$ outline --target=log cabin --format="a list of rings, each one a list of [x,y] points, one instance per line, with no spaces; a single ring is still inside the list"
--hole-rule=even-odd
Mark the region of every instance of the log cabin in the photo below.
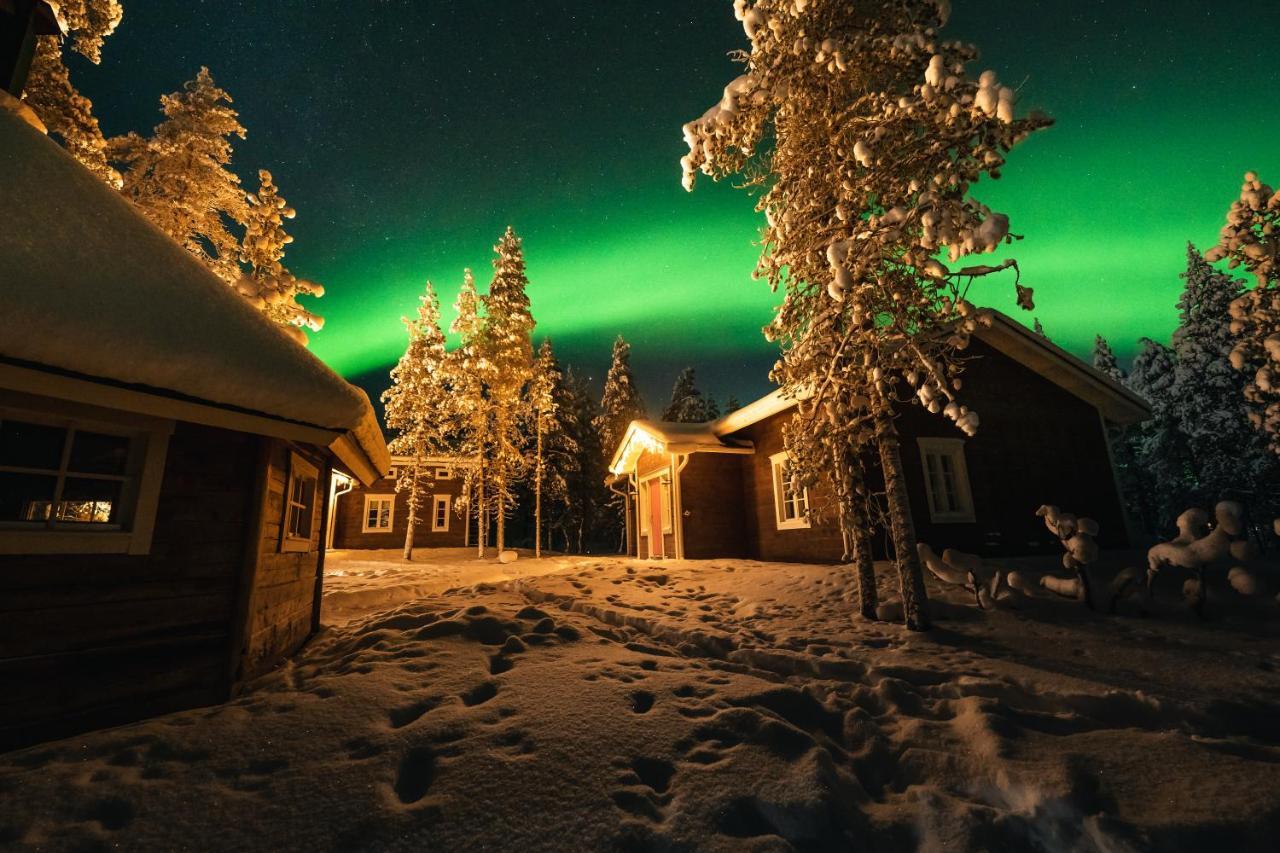
[[[0,750],[165,712],[217,703],[300,647],[318,627],[329,477],[336,470],[362,483],[378,482],[391,462],[370,400],[253,308],[191,254],[144,219],[124,197],[83,167],[44,134],[38,120],[14,96],[0,94],[0,513]]]
[[[397,492],[398,471],[412,462],[409,457],[391,456],[391,472],[369,485],[341,474],[336,475],[333,490],[330,548],[360,550],[403,548],[408,528],[408,495]],[[456,457],[431,457],[424,460],[420,482],[422,506],[414,531],[414,548],[464,547],[470,542],[463,470],[469,463]]]
[[[1038,334],[997,312],[990,328],[979,329],[967,353],[964,403],[981,414],[981,429],[970,439],[944,417],[910,403],[896,413],[912,517],[920,542],[993,556],[1057,553],[1061,548],[1034,513],[1046,502],[1100,521],[1100,546],[1114,548],[1128,546],[1132,533],[1110,454],[1108,424],[1128,425],[1148,418],[1151,411],[1142,399]],[[822,484],[797,492],[787,478],[783,426],[793,415],[796,402],[777,391],[709,424],[679,424],[634,420],[610,461],[611,488],[626,496],[628,553],[645,558],[701,559],[734,557],[771,561],[838,562],[845,552],[842,537],[832,514],[817,512],[828,496]],[[884,530],[874,538],[878,558],[886,555]],[[868,457],[873,488],[879,475],[876,462]]]

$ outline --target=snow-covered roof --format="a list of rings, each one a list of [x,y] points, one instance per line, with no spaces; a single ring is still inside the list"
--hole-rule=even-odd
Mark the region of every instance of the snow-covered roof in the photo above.
[[[0,109],[0,319],[0,361],[182,401],[242,413],[335,433],[330,448],[363,478],[372,470],[384,473],[390,463],[385,441],[368,398],[266,319],[176,243],[149,223],[131,204],[13,112]]]
[[[694,452],[753,453],[753,445],[749,442],[728,440],[721,437],[711,430],[713,423],[680,423],[653,421],[639,419],[631,422],[611,461],[610,470],[615,475],[623,474],[633,466],[639,455],[645,452],[688,454]]]
[[[1003,313],[993,311],[993,324],[988,327],[980,327],[975,334],[978,339],[1097,408],[1108,421],[1122,425],[1139,422],[1151,417],[1150,407],[1141,397],[1044,337],[1033,332]],[[779,389],[705,426],[716,436],[729,436],[795,405],[796,399],[785,396]]]

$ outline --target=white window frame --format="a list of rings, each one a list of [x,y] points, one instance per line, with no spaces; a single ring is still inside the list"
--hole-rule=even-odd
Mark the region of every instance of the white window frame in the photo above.
[[[62,401],[15,393],[16,406],[0,406],[0,418],[51,426],[72,431],[79,430],[130,437],[131,444],[121,500],[120,524],[99,525],[47,522],[21,522],[0,524],[0,554],[116,554],[145,555],[150,554],[169,441],[175,422]],[[67,440],[58,478],[64,478],[70,444]]]
[[[434,478],[439,481],[442,480],[449,480],[453,479],[453,475],[451,469],[444,467],[436,467],[434,470]]]
[[[671,470],[668,466],[644,475],[639,479],[638,500],[640,527],[640,535],[649,536],[650,503],[654,480],[658,481],[659,500],[662,502],[663,534],[674,533],[673,504]]]
[[[451,495],[444,495],[433,495],[432,500],[431,533],[449,533],[450,525]],[[442,526],[438,522],[440,514],[439,510],[443,505],[444,511],[444,522]]]
[[[930,518],[933,523],[975,523],[976,517],[964,450],[964,440],[956,438],[923,437],[917,439],[920,454],[921,466]],[[950,459],[953,469],[955,497],[957,505],[954,509],[939,509],[939,496],[929,462],[929,456]]]
[[[790,455],[784,451],[769,457],[774,499],[775,521],[778,530],[808,529],[812,526],[809,516],[809,494],[806,486],[792,501],[796,513],[795,517],[787,517],[786,510],[785,467]]]
[[[304,459],[297,452],[290,451],[290,460],[283,499],[283,516],[281,522],[281,552],[312,552],[312,540],[315,535],[315,524],[316,508],[319,496],[319,472],[318,467]],[[306,537],[294,535],[290,527],[293,506],[304,507],[311,516]],[[293,501],[294,483],[299,480],[312,480],[310,506]]]
[[[393,533],[395,522],[395,493],[384,494],[365,494],[362,519],[362,533]],[[389,503],[386,526],[369,526],[369,520],[370,506],[375,502],[385,502]]]

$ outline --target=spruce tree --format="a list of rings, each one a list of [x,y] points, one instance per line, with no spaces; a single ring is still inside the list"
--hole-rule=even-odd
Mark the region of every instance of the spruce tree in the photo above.
[[[514,486],[525,471],[525,460],[521,448],[521,421],[528,418],[528,403],[524,392],[532,374],[533,358],[531,338],[534,324],[527,292],[528,283],[521,240],[510,226],[495,248],[494,276],[487,294],[483,298],[486,319],[483,337],[484,355],[480,372],[486,383],[492,415],[492,430],[487,462],[491,478],[496,527],[496,544],[500,554],[505,547],[505,520],[514,505]]]
[[[122,167],[123,191],[154,224],[206,264],[216,274],[231,285],[240,279],[240,241],[228,230],[227,221],[244,223],[248,204],[238,177],[229,168],[232,156],[232,138],[246,136],[228,93],[217,87],[207,68],[202,68],[195,79],[185,84],[183,90],[161,97],[164,119],[146,139],[134,133],[112,139],[109,144],[111,159]]]
[[[738,400],[735,395],[730,394],[726,400],[723,415],[729,415],[741,408],[741,404]]]
[[[1137,446],[1141,436],[1141,426],[1127,427],[1109,422],[1105,425],[1116,471],[1127,513],[1146,531],[1156,533],[1159,529],[1152,503],[1154,487],[1149,476],[1139,463]],[[1128,376],[1120,366],[1118,360],[1108,342],[1102,335],[1096,335],[1092,360],[1094,368],[1118,384],[1128,385]]]
[[[1245,293],[1242,282],[1215,270],[1193,246],[1188,244],[1188,267],[1182,277],[1186,285],[1178,303],[1180,324],[1173,336],[1173,350],[1177,359],[1173,395],[1176,400],[1181,429],[1194,459],[1197,478],[1197,504],[1211,506],[1224,499],[1244,500],[1251,507],[1260,501],[1269,506],[1269,493],[1277,473],[1260,434],[1249,424],[1248,407],[1244,394],[1248,379],[1229,364],[1234,341],[1231,329],[1231,305]]]
[[[558,406],[561,413],[566,452],[569,456],[565,466],[567,505],[560,525],[567,550],[585,553],[587,548],[596,541],[608,542],[612,537],[613,528],[617,523],[617,513],[612,511],[614,495],[605,487],[608,455],[614,451],[602,442],[602,434],[598,427],[602,411],[586,381],[571,369],[565,372],[564,378],[557,391]],[[588,541],[589,530],[593,535]]]
[[[1093,367],[1109,378],[1122,385],[1125,381],[1126,375],[1119,365],[1118,360],[1108,342],[1101,334],[1096,335],[1092,359]]]
[[[1033,332],[1039,336],[1048,340],[1048,336],[1041,322],[1038,318],[1034,318],[1033,323]]]
[[[299,296],[320,297],[325,293],[321,285],[298,279],[282,263],[286,246],[294,241],[283,228],[283,220],[295,218],[296,213],[280,195],[270,172],[259,170],[259,191],[246,196],[247,204],[244,223],[245,230],[240,249],[240,258],[250,269],[237,281],[237,290],[252,304],[274,322],[289,331],[305,345],[307,339],[302,327],[318,331],[323,325],[323,319],[309,311],[296,301]]]
[[[738,0],[733,6],[751,46],[739,55],[745,72],[726,86],[720,102],[683,128],[690,152],[682,159],[685,189],[692,189],[700,172],[715,179],[738,178],[758,195],[757,207],[767,218],[756,274],[785,295],[767,334],[783,351],[772,378],[799,404],[785,439],[799,486],[824,480],[839,499],[839,523],[858,565],[862,613],[874,613],[875,589],[869,566],[870,531],[858,497],[866,492],[860,455],[847,452],[849,447],[878,446],[905,620],[912,629],[928,628],[927,602],[893,408],[903,391],[971,436],[978,428],[978,417],[957,398],[961,353],[978,327],[992,319],[964,298],[973,279],[1016,266],[1013,262],[951,270],[936,257],[943,252],[949,264],[1010,242],[1009,220],[970,196],[970,188],[984,176],[998,177],[1009,149],[1050,122],[1043,117],[1015,118],[1015,93],[988,70],[975,81],[965,71],[977,48],[938,36],[950,12],[947,0]],[[1020,307],[1034,310],[1031,291],[1015,282]]]
[[[485,327],[481,301],[470,269],[464,271],[464,280],[454,306],[455,318],[449,330],[460,339],[457,347],[448,354],[450,380],[459,414],[460,432],[459,450],[472,461],[464,473],[464,485],[469,511],[476,519],[478,557],[483,558],[488,539],[488,526],[490,503],[488,484],[488,459],[492,430],[492,412],[484,372],[487,368],[485,357]]]
[[[667,407],[662,412],[661,419],[668,422],[679,423],[700,423],[708,420],[708,402],[696,386],[695,371],[691,366],[682,370],[674,384],[671,399]]]
[[[533,424],[534,516],[534,543],[535,557],[541,557],[544,495],[552,505],[562,506],[567,501],[566,465],[572,460],[570,448],[572,440],[566,436],[562,420],[570,414],[561,410],[563,376],[549,340],[543,340],[535,359],[527,395]]]
[[[57,36],[40,36],[37,41],[23,98],[47,127],[51,136],[59,139],[70,154],[92,172],[114,187],[120,188],[122,176],[108,163],[106,142],[89,99],[80,94],[71,81],[70,72],[64,61],[62,39]],[[123,17],[123,10],[118,0],[60,0],[58,13],[66,25],[71,49],[94,64],[99,64],[104,40],[114,32]]]
[[[440,316],[438,298],[429,282],[420,301],[416,319],[403,319],[409,338],[407,349],[391,372],[392,385],[381,397],[385,406],[387,427],[397,433],[390,443],[391,453],[409,458],[408,464],[398,466],[396,490],[405,494],[408,523],[403,552],[404,560],[412,560],[415,532],[423,507],[429,503],[430,488],[424,481],[426,458],[447,452],[449,440],[454,428],[454,402],[447,372],[445,339],[439,324]]]
[[[633,375],[630,363],[630,346],[620,334],[613,344],[611,363],[606,376],[597,424],[606,456],[612,454],[625,433],[631,421],[645,417],[645,408]]]
[[[1132,430],[1136,466],[1149,480],[1154,515],[1153,532],[1162,533],[1171,529],[1176,519],[1193,501],[1192,488],[1197,479],[1186,437],[1183,432],[1176,386],[1176,357],[1172,349],[1150,339],[1143,338],[1128,379],[1128,386],[1147,401],[1153,411],[1152,418]]]

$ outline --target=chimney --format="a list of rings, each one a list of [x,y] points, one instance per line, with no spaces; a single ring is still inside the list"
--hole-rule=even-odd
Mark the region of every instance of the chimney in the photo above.
[[[17,99],[21,98],[26,82],[38,37],[42,35],[64,35],[64,30],[59,17],[57,4],[46,0],[0,0],[0,88]]]

